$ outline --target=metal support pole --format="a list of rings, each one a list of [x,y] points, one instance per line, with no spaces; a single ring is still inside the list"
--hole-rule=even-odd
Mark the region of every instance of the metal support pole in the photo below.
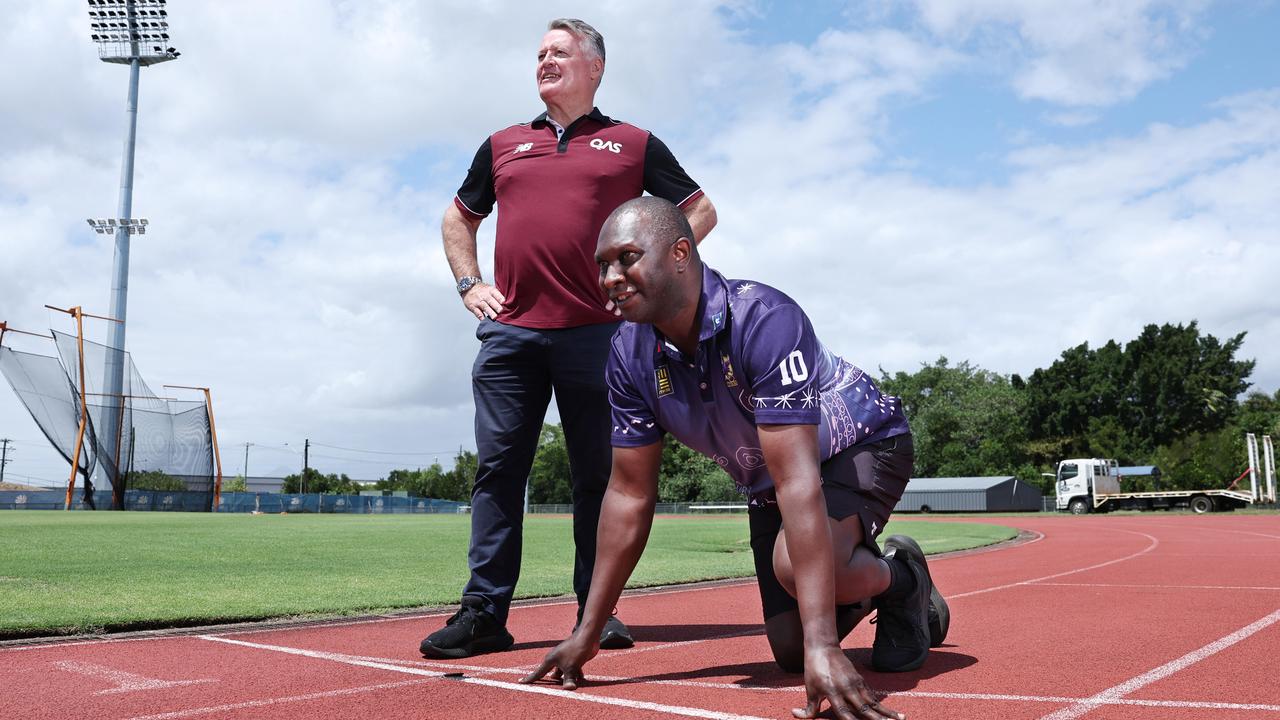
[[[1266,482],[1267,496],[1266,500],[1273,504],[1277,502],[1276,491],[1276,473],[1272,438],[1268,435],[1263,435],[1263,445],[1264,473]]]
[[[66,496],[64,510],[70,510],[79,464],[88,417],[87,412],[86,384],[84,366],[83,333],[83,315],[79,306],[69,309],[75,318],[77,325],[78,361],[79,375],[81,415],[72,459],[70,476]]]
[[[219,448],[216,433],[216,428],[212,406],[210,390],[207,388],[203,388],[205,396],[208,415],[210,425],[212,446],[213,453],[216,466],[216,474],[213,501],[211,511],[216,512],[219,506],[222,481],[223,479]]]
[[[1250,495],[1255,502],[1260,499],[1259,490],[1257,479],[1259,462],[1258,457],[1258,447],[1256,438],[1254,433],[1246,433],[1246,443],[1247,449],[1250,484]]]
[[[131,234],[125,226],[113,235],[115,242],[115,251],[113,265],[113,285],[109,316],[120,320],[109,329],[108,346],[105,370],[104,395],[123,396],[124,352],[126,344],[126,328],[129,258]],[[134,51],[135,56],[130,63],[129,88],[126,112],[127,118],[117,218],[131,219],[140,68],[141,64]],[[118,480],[120,453],[120,438],[104,433],[111,445],[105,454],[113,459],[113,464],[108,470],[108,478],[114,487]],[[122,396],[117,406],[108,405],[104,424],[106,428],[117,427],[121,421],[115,414],[124,415],[124,401]]]

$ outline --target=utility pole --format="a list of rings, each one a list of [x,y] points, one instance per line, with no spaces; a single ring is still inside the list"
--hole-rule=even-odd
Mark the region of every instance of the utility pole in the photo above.
[[[245,442],[244,468],[243,473],[246,483],[246,490],[247,488],[248,474],[247,470],[248,466],[249,452],[249,448],[255,444],[251,442]]]
[[[300,482],[300,494],[305,494],[305,483],[309,468],[309,438],[304,440],[304,466],[302,476]]]
[[[9,446],[12,442],[12,440],[7,438],[0,438],[0,483],[4,483],[4,473],[6,464],[10,461],[7,458],[7,451]]]

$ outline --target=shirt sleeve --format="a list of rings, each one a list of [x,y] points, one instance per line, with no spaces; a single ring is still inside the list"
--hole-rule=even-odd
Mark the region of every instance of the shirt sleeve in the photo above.
[[[747,382],[751,388],[756,424],[820,424],[821,418],[819,372],[819,354],[823,351],[807,317],[797,304],[787,303],[760,310],[745,334],[744,363]]]
[[[487,138],[477,151],[466,177],[455,198],[455,203],[461,211],[473,218],[487,217],[491,213],[496,200],[492,161],[491,139]]]
[[[615,344],[612,349],[606,368],[606,379],[612,418],[611,443],[612,447],[641,447],[661,441],[665,431],[660,425],[636,384],[633,374]]]
[[[668,200],[682,208],[702,196],[703,192],[697,183],[692,180],[684,170],[666,145],[654,135],[650,134],[646,146],[643,179],[644,190],[655,196]]]

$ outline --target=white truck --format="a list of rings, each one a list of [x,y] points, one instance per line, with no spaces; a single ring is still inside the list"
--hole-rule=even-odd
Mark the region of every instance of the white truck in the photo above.
[[[1136,510],[1165,509],[1176,507],[1188,507],[1195,513],[1233,510],[1257,502],[1276,502],[1274,458],[1270,436],[1263,436],[1263,457],[1265,468],[1261,484],[1258,477],[1259,452],[1256,438],[1250,433],[1246,439],[1249,452],[1249,468],[1237,480],[1250,476],[1250,491],[1229,488],[1210,490],[1166,490],[1147,492],[1122,492],[1116,460],[1093,458],[1070,459],[1059,462],[1055,476],[1056,509],[1077,514],[1123,509]]]

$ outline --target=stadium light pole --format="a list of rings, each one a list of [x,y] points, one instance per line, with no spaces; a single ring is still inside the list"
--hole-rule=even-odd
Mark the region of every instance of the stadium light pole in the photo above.
[[[105,395],[123,396],[124,355],[126,331],[127,297],[130,239],[133,234],[145,232],[147,221],[135,222],[132,218],[132,198],[140,68],[175,59],[181,54],[169,44],[166,0],[88,0],[91,38],[98,46],[100,59],[104,62],[129,65],[129,81],[126,111],[126,131],[116,220],[126,229],[122,232],[112,232],[114,243],[113,279],[109,315],[120,320],[110,327],[104,382]],[[119,440],[107,433],[109,454],[117,462],[108,472],[113,489],[118,482]],[[105,427],[116,425],[124,410],[122,397],[117,405],[106,405]],[[93,221],[89,224],[99,233],[106,232]],[[115,226],[111,219],[107,219],[108,227]]]

